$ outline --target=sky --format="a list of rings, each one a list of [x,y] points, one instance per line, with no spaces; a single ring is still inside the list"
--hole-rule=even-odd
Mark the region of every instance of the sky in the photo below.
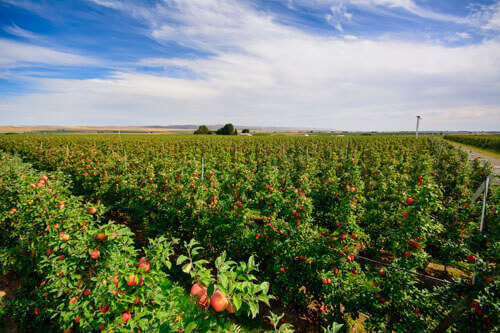
[[[132,0],[60,0],[56,1],[0,0],[0,125],[91,125],[104,126],[196,124],[225,124],[264,126],[284,126],[366,131],[415,130],[416,115],[422,116],[421,130],[456,130],[487,131],[500,130],[500,0],[467,1],[453,0]]]

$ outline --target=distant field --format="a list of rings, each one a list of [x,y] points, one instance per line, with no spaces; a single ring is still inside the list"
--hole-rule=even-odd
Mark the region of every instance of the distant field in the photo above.
[[[485,149],[494,151],[500,154],[500,135],[447,135],[443,137],[448,140],[460,143]]]
[[[135,126],[122,127],[114,126],[0,126],[0,133],[40,133],[44,132],[59,133],[57,132],[66,133],[97,133],[101,132],[108,133],[118,132],[119,131],[123,133],[167,133],[171,134],[186,133],[192,133],[193,129],[176,129],[154,128]]]

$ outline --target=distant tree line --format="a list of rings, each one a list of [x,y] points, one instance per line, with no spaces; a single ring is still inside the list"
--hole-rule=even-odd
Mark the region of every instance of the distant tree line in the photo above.
[[[200,125],[198,129],[194,131],[194,134],[201,134],[208,135],[212,134],[221,135],[237,135],[238,133],[237,131],[232,124],[229,123],[220,128],[215,131],[211,131],[206,125]],[[250,133],[249,129],[243,129],[242,133]]]

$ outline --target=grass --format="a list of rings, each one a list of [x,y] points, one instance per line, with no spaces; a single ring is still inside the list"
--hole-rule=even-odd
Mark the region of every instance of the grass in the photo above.
[[[468,145],[461,143],[454,142],[454,141],[447,140],[445,141],[450,142],[460,146],[464,148],[469,149],[476,152],[481,153],[488,156],[498,159],[500,159],[500,153],[494,150],[481,148],[474,146]]]

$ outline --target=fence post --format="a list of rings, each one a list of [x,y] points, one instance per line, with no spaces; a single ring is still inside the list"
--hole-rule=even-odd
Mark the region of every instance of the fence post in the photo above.
[[[488,192],[490,179],[490,178],[489,174],[486,179],[486,183],[485,187],[482,212],[480,227],[480,232],[483,232],[484,221],[486,208]]]
[[[490,175],[489,174],[486,178],[484,185],[485,185],[484,191],[484,195],[483,202],[481,219],[480,224],[480,233],[482,233],[483,232],[485,215],[486,209],[487,199],[489,187],[490,177]],[[475,272],[473,273],[472,284],[475,284],[476,277],[476,273]],[[482,187],[481,185],[480,189]]]

